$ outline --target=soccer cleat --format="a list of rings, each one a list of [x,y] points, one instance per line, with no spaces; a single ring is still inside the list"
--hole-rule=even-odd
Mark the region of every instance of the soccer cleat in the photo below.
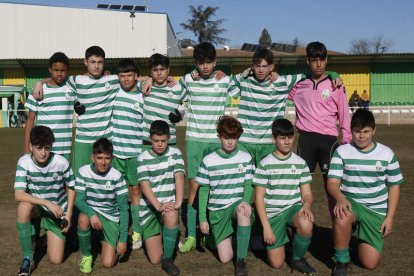
[[[248,275],[247,266],[245,259],[237,259],[235,267],[235,275],[238,276],[246,276]]]
[[[25,259],[24,257],[20,263],[19,269],[17,275],[20,276],[27,276],[31,275],[32,270],[34,269],[36,265],[34,260],[30,260],[29,258],[25,257]]]
[[[194,237],[190,236],[186,238],[184,244],[179,248],[179,252],[182,253],[187,253],[196,248],[196,239]]]
[[[178,267],[176,266],[171,258],[164,258],[163,260],[162,258],[161,265],[162,269],[168,273],[168,275],[180,275],[180,271]]]
[[[343,263],[337,262],[333,270],[332,275],[333,276],[346,276],[348,271],[348,269],[350,265],[349,263]]]
[[[292,269],[294,269],[300,272],[305,275],[316,275],[316,270],[311,266],[309,264],[303,257],[302,259],[296,260],[291,260],[291,265]]]
[[[132,238],[132,249],[134,249],[134,250],[142,248],[142,238],[140,233],[134,232],[133,231]]]
[[[92,265],[93,257],[91,256],[82,256],[82,259],[79,264],[80,271],[84,273],[91,273],[92,271]]]

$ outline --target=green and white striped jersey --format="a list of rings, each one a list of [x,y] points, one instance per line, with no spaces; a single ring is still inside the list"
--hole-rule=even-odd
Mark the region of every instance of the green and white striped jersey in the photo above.
[[[170,122],[169,118],[169,114],[176,111],[186,95],[186,91],[184,87],[178,82],[174,87],[163,86],[163,87],[152,86],[151,90],[150,95],[144,98],[144,112],[143,135],[143,140],[149,142],[149,129],[152,122],[156,120],[162,120],[168,123],[170,130],[170,135],[169,144],[176,144],[176,129],[175,124]]]
[[[25,106],[28,110],[36,114],[36,125],[41,125],[49,127],[53,131],[55,138],[55,142],[52,147],[52,152],[60,154],[71,154],[72,136],[73,120],[74,102],[76,98],[75,92],[66,83],[61,86],[48,86],[47,84],[43,84],[43,100],[38,101],[30,94],[26,103]]]
[[[142,133],[143,111],[143,96],[140,90],[126,92],[121,88],[120,88],[114,100],[113,109],[111,120],[113,132],[112,141],[114,149],[113,155],[121,159],[125,159],[134,157],[138,157],[142,150]]]
[[[14,190],[23,190],[32,195],[39,198],[48,200],[61,207],[66,213],[67,207],[67,195],[66,188],[74,189],[75,185],[75,181],[74,176],[67,160],[60,155],[51,153],[50,159],[47,165],[43,167],[37,165],[33,160],[31,154],[25,154],[18,160],[16,172],[16,176],[14,186]],[[41,207],[51,214],[45,206]]]
[[[230,92],[237,93],[238,89],[230,77],[226,76],[219,80],[215,80],[215,74],[212,74],[211,78],[207,79],[193,80],[190,73],[188,74],[180,80],[187,90],[189,102],[188,103],[188,119],[186,135],[186,141],[193,141],[215,143],[219,143],[216,130],[217,122],[220,116],[224,115],[224,111],[227,94]]]
[[[75,191],[85,193],[85,198],[86,204],[92,208],[95,211],[99,213],[108,219],[117,223],[119,222],[119,208],[117,198],[118,197],[128,194],[128,189],[124,179],[119,171],[111,167],[108,172],[104,175],[99,174],[95,172],[94,164],[82,166],[79,170],[75,185]]]
[[[309,169],[305,161],[300,157],[294,153],[291,153],[290,156],[285,159],[280,159],[273,153],[271,153],[260,162],[253,179],[253,185],[266,188],[266,192],[264,200],[267,216],[269,219],[279,214],[295,204],[301,204],[301,197],[300,186],[311,183],[312,179]]]
[[[179,172],[184,172],[184,161],[181,153],[179,149],[172,147],[168,147],[162,155],[157,155],[151,150],[144,151],[139,157],[138,166],[138,184],[147,181],[150,183],[150,187],[156,197],[160,203],[175,202],[176,189],[175,186],[175,174]],[[142,195],[140,202],[140,209],[139,213],[141,220],[141,225],[145,225],[150,215],[150,209],[151,203]]]
[[[78,116],[75,141],[83,143],[93,143],[100,138],[104,137],[108,138],[111,137],[110,119],[112,112],[113,101],[120,86],[117,75],[104,76],[100,78],[95,78],[86,75],[70,76],[67,82],[69,86],[75,90],[77,95],[77,99],[81,104],[85,105],[86,110],[84,114]]]
[[[358,202],[367,208],[381,215],[386,215],[388,208],[388,186],[400,184],[404,181],[397,158],[392,150],[386,146],[375,142],[374,148],[367,152],[363,152],[356,148],[354,144],[345,144],[337,148],[331,160],[330,169],[328,174],[328,178],[336,178],[341,180],[340,189],[344,195]]]
[[[259,82],[253,77],[244,78],[239,74],[232,77],[235,83],[241,89],[236,94],[234,90],[230,94],[231,97],[236,98],[240,95],[240,102],[238,108],[238,119],[242,125],[244,131],[239,140],[241,142],[259,144],[272,144],[272,139],[271,126],[274,120],[284,118],[285,112],[286,102],[289,92],[299,80],[306,77],[303,74],[279,76],[276,82],[269,84],[269,81]]]
[[[248,153],[237,149],[229,154],[224,153],[221,149],[217,149],[217,150],[205,156],[198,170],[197,176],[195,180],[197,184],[209,187],[209,198],[207,208],[212,211],[222,210],[227,208],[242,198],[245,190],[245,185],[251,185],[254,170],[254,166],[252,158]]]

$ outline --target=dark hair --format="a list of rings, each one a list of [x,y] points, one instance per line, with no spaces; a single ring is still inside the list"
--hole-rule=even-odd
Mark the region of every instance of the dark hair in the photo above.
[[[362,129],[366,127],[372,127],[374,130],[376,126],[375,122],[375,119],[373,115],[369,110],[363,109],[357,109],[353,115],[351,121],[351,130],[358,130]]]
[[[326,47],[323,43],[316,41],[317,42],[312,42],[307,45],[306,48],[307,58],[316,58],[325,59],[327,56],[327,51]]]
[[[241,135],[243,133],[243,129],[240,122],[236,119],[230,116],[220,116],[217,127],[217,132],[221,138],[222,137],[229,139],[238,139]]]
[[[138,74],[138,69],[136,63],[131,59],[123,59],[119,61],[118,66],[118,73],[126,73],[133,72]]]
[[[35,126],[30,132],[30,141],[31,145],[36,146],[42,147],[47,146],[51,146],[55,142],[55,138],[53,133],[51,129],[50,128],[45,126],[39,125],[40,126]]]
[[[149,129],[150,136],[157,135],[170,135],[170,129],[168,123],[162,120],[156,120],[151,123],[150,130]]]
[[[257,64],[264,60],[270,65],[271,64],[273,64],[274,60],[273,62],[274,57],[272,52],[269,50],[265,48],[259,48],[254,52],[253,59],[253,64]]]
[[[85,52],[85,59],[87,59],[92,56],[94,56],[101,57],[105,59],[105,53],[103,49],[101,47],[97,46],[92,46],[88,48],[87,48]]]
[[[193,53],[193,57],[196,63],[198,63],[211,62],[216,60],[216,50],[214,46],[211,43],[207,42],[203,42],[195,46]]]
[[[113,154],[113,144],[106,138],[100,138],[100,139],[93,143],[93,155],[98,154]]]
[[[64,63],[68,68],[69,64],[69,60],[67,56],[62,52],[56,52],[50,57],[49,62],[49,68],[51,68],[53,63]]]
[[[148,64],[150,69],[156,66],[161,65],[162,67],[169,68],[170,64],[170,62],[169,57],[166,56],[158,53],[154,53],[149,59],[149,63]]]
[[[292,124],[289,120],[285,119],[276,119],[272,124],[272,133],[273,137],[282,136],[293,136],[294,134],[294,128]]]

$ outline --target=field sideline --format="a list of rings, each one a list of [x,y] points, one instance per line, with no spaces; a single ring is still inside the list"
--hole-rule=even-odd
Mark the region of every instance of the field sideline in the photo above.
[[[412,210],[414,194],[414,188],[412,184],[414,177],[414,125],[394,125],[390,126],[378,125],[376,135],[376,140],[392,148],[396,153],[400,163],[405,181],[401,188],[401,198],[394,227],[394,233],[385,241],[382,264],[375,271],[369,271],[361,268],[357,265],[352,265],[351,275],[412,275],[414,268],[414,214]],[[15,275],[21,258],[21,252],[17,237],[16,226],[16,205],[13,195],[13,187],[16,163],[22,153],[24,129],[0,129],[0,211],[0,275]],[[330,220],[320,175],[318,173],[314,178],[314,183],[312,187],[315,200],[313,210],[315,217],[315,227],[311,246],[307,256],[309,263],[315,267],[319,275],[329,275],[333,264],[333,252]],[[196,250],[186,255],[178,254],[176,262],[181,271],[181,275],[234,275],[233,264],[222,265],[215,256],[209,251],[203,253]],[[160,267],[151,265],[146,258],[143,249],[132,252],[125,257],[126,261],[118,264],[112,269],[102,269],[99,257],[96,259],[92,275],[167,275]],[[61,266],[54,266],[49,263],[46,255],[42,257],[38,267],[32,275],[85,275],[80,273],[77,264],[80,259],[80,251],[68,253],[67,258]],[[250,275],[301,275],[297,272],[291,274],[289,267],[285,265],[280,271],[273,270],[266,264],[264,256],[261,252],[248,252],[248,267]],[[185,153],[183,140],[185,128],[181,126],[178,131],[179,148]]]

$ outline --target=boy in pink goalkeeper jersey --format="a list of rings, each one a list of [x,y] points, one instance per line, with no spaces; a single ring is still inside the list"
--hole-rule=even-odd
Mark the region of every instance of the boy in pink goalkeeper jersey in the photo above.
[[[351,139],[349,110],[348,108],[346,92],[343,86],[333,90],[331,80],[325,72],[327,61],[327,51],[325,45],[319,42],[311,42],[306,46],[307,58],[307,63],[309,64],[311,75],[296,84],[289,94],[288,99],[293,100],[296,108],[296,126],[299,133],[298,148],[298,154],[306,161],[311,173],[313,174],[318,163],[324,179],[325,192],[327,180],[326,176],[329,169],[329,165],[332,154],[338,145],[337,136],[338,138],[337,120],[341,130],[341,144],[349,143]],[[328,194],[328,202],[331,215],[335,202]]]

